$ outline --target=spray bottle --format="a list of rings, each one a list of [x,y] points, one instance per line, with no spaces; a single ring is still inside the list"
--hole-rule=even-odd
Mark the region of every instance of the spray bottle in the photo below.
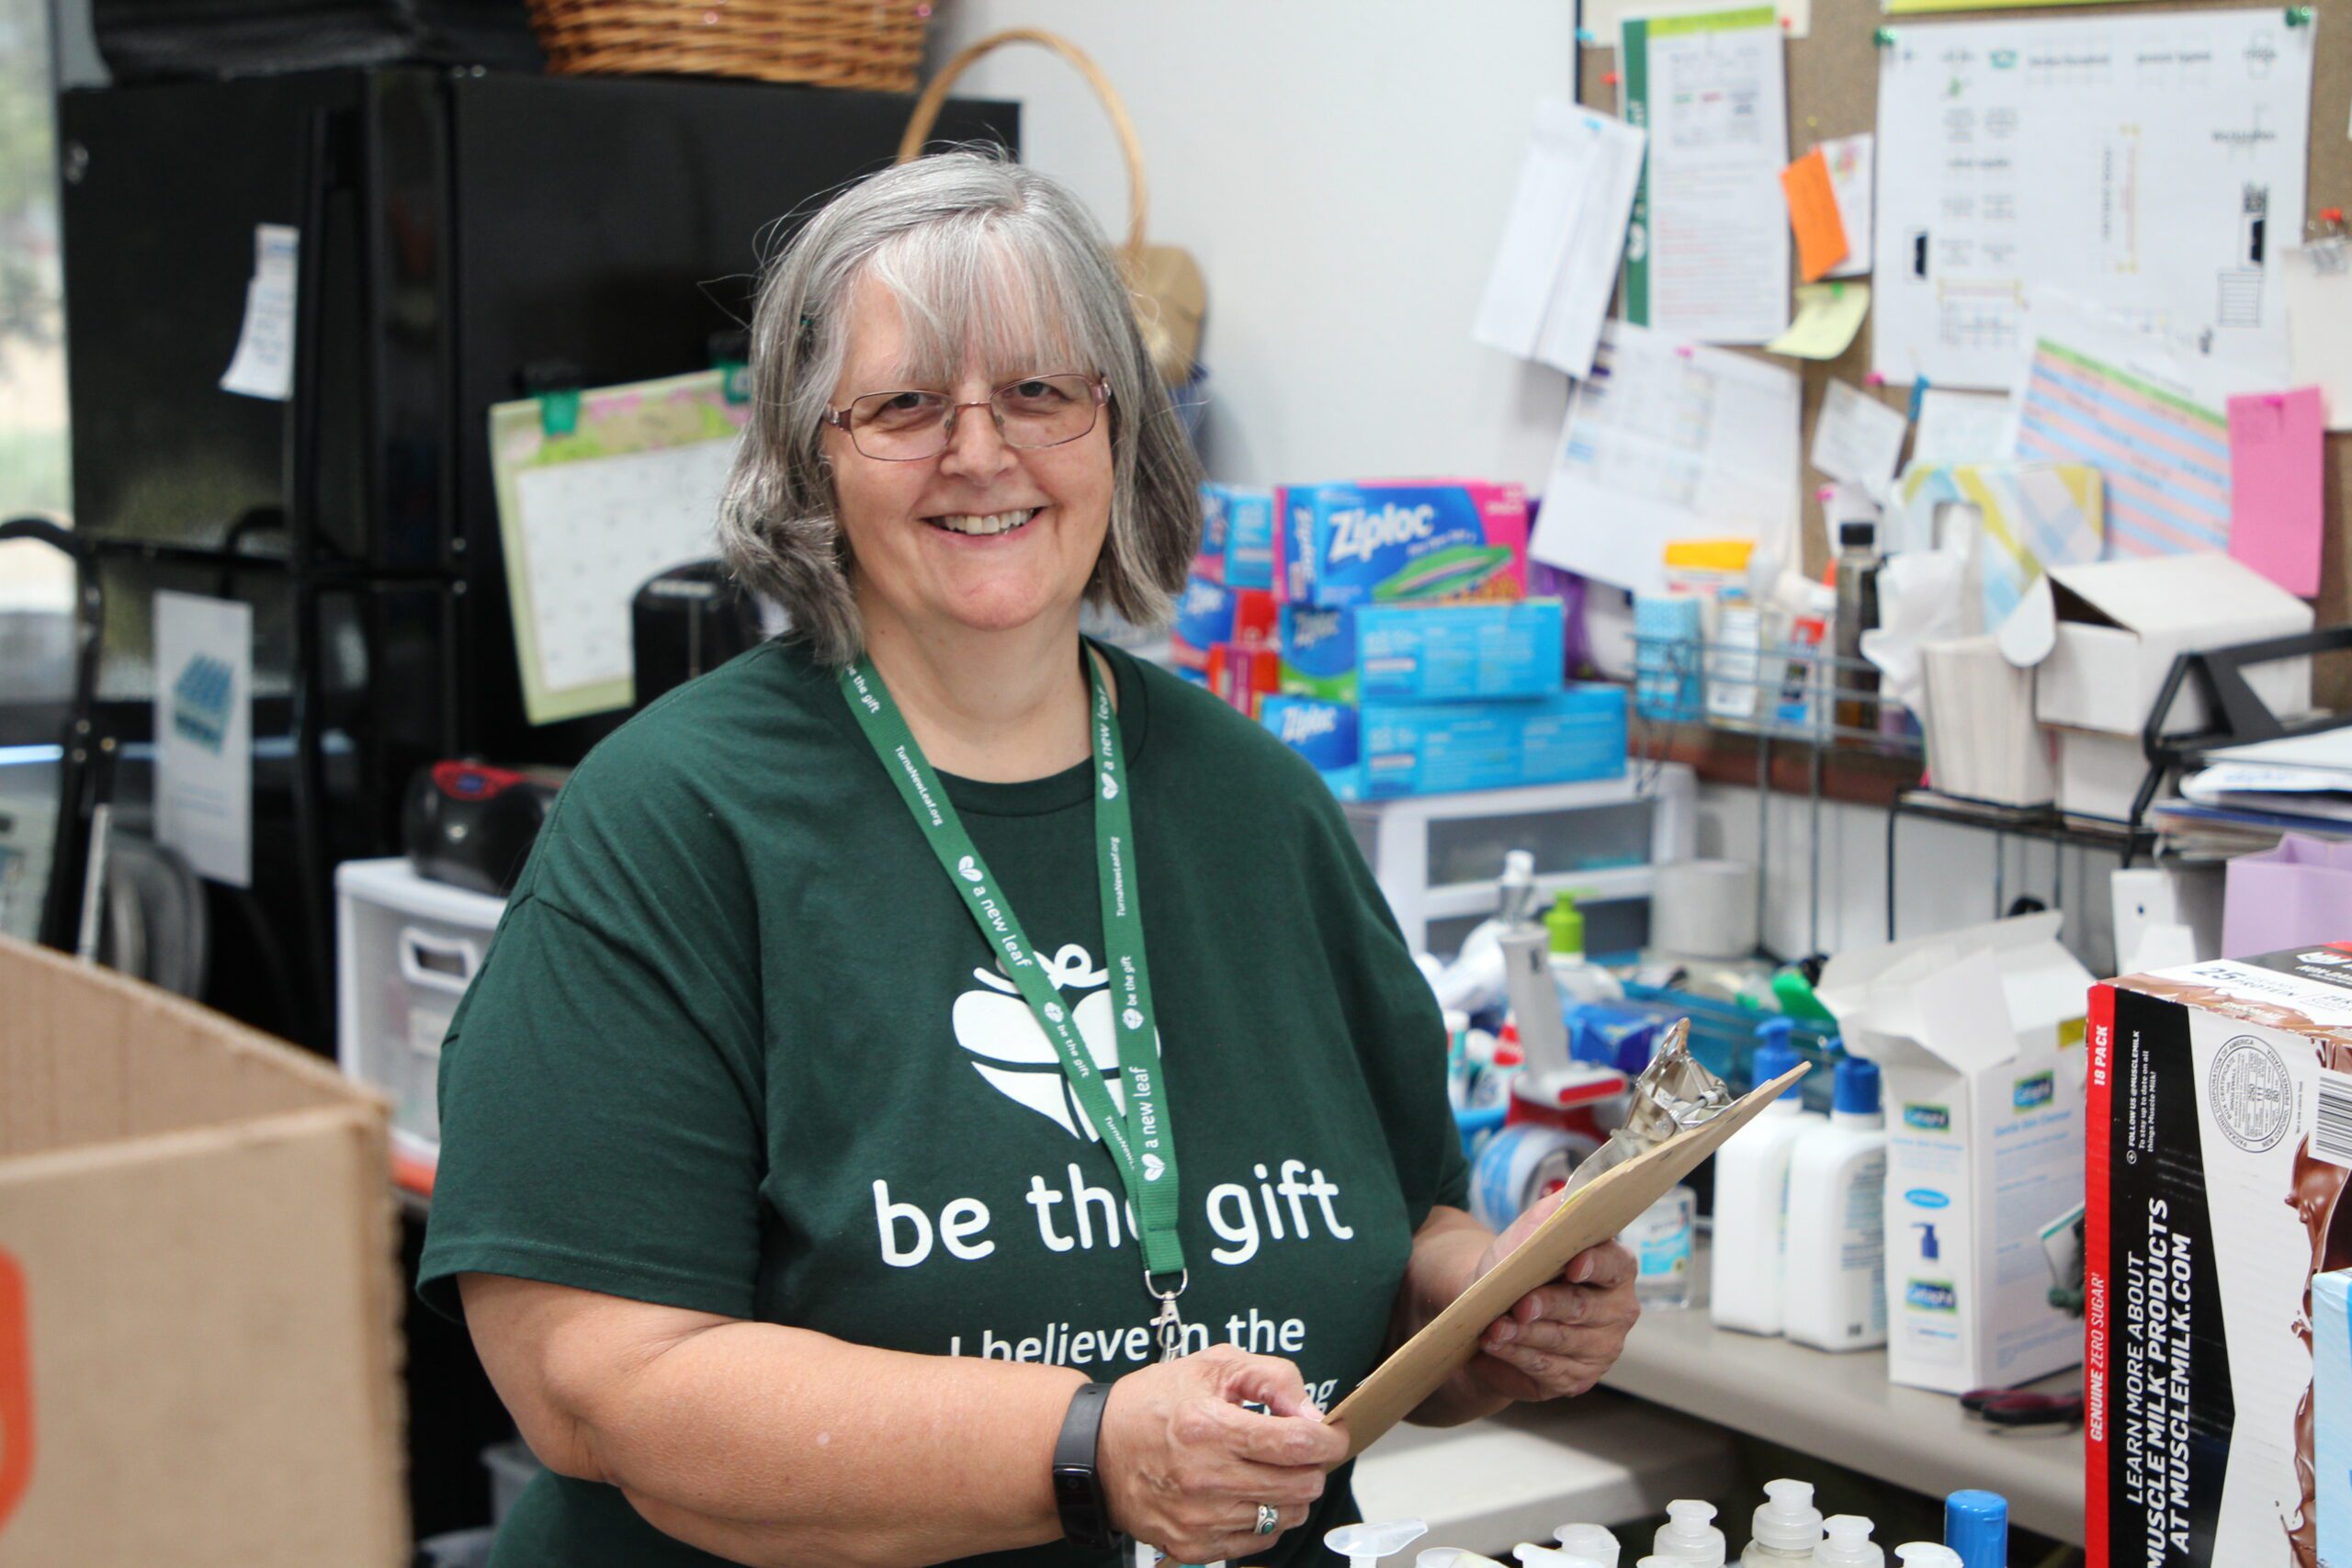
[[[1814,1503],[1814,1485],[1801,1481],[1783,1478],[1766,1483],[1767,1502],[1753,1512],[1750,1540],[1741,1558],[1742,1568],[1789,1568],[1792,1565],[1810,1563],[1823,1538],[1823,1517]]]
[[[1711,1524],[1717,1509],[1711,1504],[1700,1500],[1675,1499],[1668,1504],[1668,1523],[1658,1528],[1654,1540],[1654,1553],[1672,1564],[1695,1564],[1699,1568],[1723,1568],[1728,1551],[1723,1532]]]
[[[1870,1540],[1874,1525],[1867,1517],[1849,1515],[1830,1516],[1825,1522],[1825,1540],[1816,1547],[1813,1560],[1815,1568],[1884,1568],[1885,1559],[1884,1550]]]

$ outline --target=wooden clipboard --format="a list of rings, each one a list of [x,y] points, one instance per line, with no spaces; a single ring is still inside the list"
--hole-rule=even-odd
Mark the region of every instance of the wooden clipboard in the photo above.
[[[1521,1245],[1376,1368],[1327,1418],[1346,1428],[1351,1460],[1421,1404],[1470,1359],[1485,1328],[1528,1292],[1556,1278],[1577,1253],[1614,1237],[1809,1069],[1804,1064],[1749,1092],[1709,1122],[1683,1133],[1598,1177],[1566,1201]]]

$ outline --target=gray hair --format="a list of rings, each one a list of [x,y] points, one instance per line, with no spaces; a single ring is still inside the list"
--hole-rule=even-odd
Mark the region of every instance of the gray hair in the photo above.
[[[1199,543],[1199,467],[1138,332],[1129,290],[1087,210],[1058,183],[989,152],[954,151],[893,167],[848,188],[814,215],[770,265],[759,289],[751,335],[752,415],[721,498],[717,532],[725,563],[742,584],[780,603],[820,664],[842,668],[861,655],[864,639],[820,430],[849,345],[851,297],[868,276],[892,290],[910,333],[908,377],[945,382],[977,346],[991,371],[1012,376],[1038,369],[1046,352],[1107,378],[1114,486],[1106,540],[1086,591],[1086,602],[1145,628],[1167,622]]]

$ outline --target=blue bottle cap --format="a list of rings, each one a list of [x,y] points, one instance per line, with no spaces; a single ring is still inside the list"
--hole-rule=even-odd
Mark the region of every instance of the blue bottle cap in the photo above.
[[[2000,1495],[1982,1490],[1965,1490],[1953,1493],[1947,1499],[1945,1519],[1945,1543],[1958,1553],[1965,1568],[2007,1568],[2007,1504]]]
[[[1794,1068],[1800,1061],[1797,1053],[1786,1042],[1784,1033],[1781,1039],[1769,1041],[1757,1046],[1753,1055],[1753,1077],[1755,1084],[1759,1086]],[[1783,1100],[1801,1098],[1802,1083],[1793,1083],[1778,1098]]]
[[[1837,1112],[1867,1115],[1879,1113],[1882,1108],[1879,1067],[1874,1062],[1857,1057],[1846,1057],[1838,1061],[1835,1067],[1833,1107]]]

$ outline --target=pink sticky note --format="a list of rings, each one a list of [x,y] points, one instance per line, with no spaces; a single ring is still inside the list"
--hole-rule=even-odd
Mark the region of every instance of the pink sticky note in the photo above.
[[[2232,519],[2229,554],[2297,596],[2311,597],[2319,592],[2323,531],[2323,448],[2324,420],[2321,391],[2314,386],[2286,392],[2231,397],[2227,408],[2230,437]]]

